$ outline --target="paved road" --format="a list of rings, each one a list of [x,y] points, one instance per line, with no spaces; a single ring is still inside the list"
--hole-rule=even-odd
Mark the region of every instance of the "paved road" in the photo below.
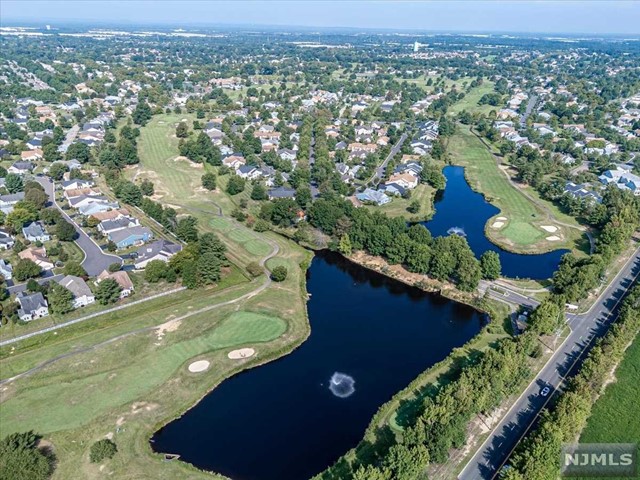
[[[42,185],[45,191],[49,197],[50,203],[58,209],[66,220],[73,224],[78,234],[78,238],[76,239],[76,243],[84,253],[85,257],[81,263],[88,275],[93,276],[97,275],[114,263],[122,264],[122,259],[118,256],[105,253],[98,244],[85,233],[76,223],[58,204],[55,199],[55,187],[53,181],[47,177],[39,176],[34,179]]]
[[[67,133],[65,139],[61,145],[59,149],[61,151],[66,152],[69,147],[73,142],[78,134],[80,129],[79,125],[76,124],[71,127]]]
[[[507,460],[517,444],[535,422],[541,412],[553,395],[542,397],[539,391],[545,386],[551,386],[554,393],[563,387],[565,378],[576,373],[584,356],[591,348],[593,340],[604,335],[617,316],[620,304],[628,290],[637,280],[640,275],[640,248],[639,248],[588,312],[578,315],[567,315],[567,322],[571,329],[569,336],[558,348],[545,366],[502,419],[463,470],[458,478],[464,480],[493,479]]]
[[[521,115],[520,120],[520,125],[525,128],[527,119],[529,117],[533,110],[535,106],[538,99],[536,95],[532,95],[529,99],[525,112],[525,113]]]
[[[379,180],[383,178],[385,174],[387,166],[389,162],[400,150],[403,144],[407,137],[407,133],[405,132],[398,141],[391,149],[390,152],[383,162],[377,167],[372,177],[368,179],[364,184],[367,185],[374,181],[376,178]]]
[[[37,278],[36,280],[40,285],[46,282],[57,281],[65,276],[61,274],[53,274],[52,270],[47,270],[42,273],[41,277]],[[21,292],[26,291],[27,287],[27,282],[23,282],[25,283],[15,284],[7,288],[8,292],[11,294],[15,294]]]

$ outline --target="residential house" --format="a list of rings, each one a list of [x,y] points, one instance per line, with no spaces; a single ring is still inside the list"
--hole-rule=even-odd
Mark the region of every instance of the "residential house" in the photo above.
[[[416,187],[419,183],[417,177],[408,173],[399,173],[391,175],[387,183],[395,183],[402,186],[406,189],[412,189]]]
[[[35,164],[28,161],[18,161],[14,163],[7,169],[8,173],[14,173],[12,174],[22,175],[30,173],[35,167]],[[23,160],[32,160],[36,158],[29,158],[27,159],[23,158]],[[37,153],[36,151],[31,153]],[[22,152],[23,154],[26,152]],[[42,156],[39,157],[42,158]]]
[[[19,258],[29,260],[33,262],[37,265],[44,270],[50,270],[54,268],[54,263],[47,257],[46,253],[46,249],[42,247],[31,246],[26,249],[18,253]]]
[[[628,169],[619,166],[614,170],[607,170],[598,178],[604,185],[614,184],[618,188],[622,190],[630,190],[635,196],[640,196],[640,176],[631,173]]]
[[[82,206],[78,208],[78,212],[82,215],[87,216],[92,216],[100,212],[105,212],[116,209],[120,209],[120,205],[116,202],[102,201],[97,201],[95,202],[91,202]]]
[[[111,210],[103,212],[97,212],[92,215],[91,216],[101,222],[107,220],[114,220],[123,217],[129,217],[129,212],[125,209],[119,209],[117,210]]]
[[[242,165],[246,165],[246,161],[242,154],[234,153],[222,159],[223,165],[230,168],[236,170]]]
[[[134,286],[131,280],[128,275],[125,271],[109,272],[105,270],[99,274],[96,280],[96,284],[98,284],[102,281],[106,279],[112,279],[116,281],[121,288],[120,295],[120,299],[130,296],[134,291]]]
[[[0,210],[6,215],[12,212],[15,205],[16,204],[24,199],[25,195],[24,191],[12,194],[0,195]]]
[[[48,241],[52,238],[46,231],[43,224],[39,221],[35,221],[30,223],[26,226],[22,228],[22,232],[25,238],[31,242],[43,242]]]
[[[383,192],[374,190],[370,188],[366,188],[364,191],[355,195],[357,199],[364,203],[372,203],[378,205],[378,206],[386,204],[390,202],[391,198]]]
[[[167,263],[173,256],[182,250],[182,246],[178,244],[162,239],[160,239],[141,248],[137,251],[137,258],[135,262],[135,269],[144,269],[150,261],[159,260]]]
[[[572,182],[567,182],[563,193],[567,195],[571,196],[577,199],[583,199],[589,202],[596,203],[602,203],[602,197],[594,192],[587,189],[587,184],[582,184],[578,185]]]
[[[133,227],[115,231],[108,235],[108,239],[116,244],[117,248],[120,249],[143,244],[150,240],[153,236],[153,234],[149,228],[140,226]]]
[[[25,321],[31,321],[35,319],[44,317],[49,315],[48,304],[41,292],[32,293],[20,292],[16,294],[16,300],[20,306],[18,313],[20,320]]]
[[[105,236],[122,229],[134,227],[139,226],[140,224],[137,218],[122,216],[115,219],[102,221],[96,228]]]
[[[8,250],[8,249],[13,247],[15,242],[15,241],[11,234],[10,234],[6,231],[2,229],[0,229],[0,250]]]
[[[276,188],[268,190],[268,196],[270,200],[274,199],[283,198],[295,198],[295,189],[289,188],[282,186]]]
[[[95,302],[95,297],[88,285],[82,278],[76,276],[68,275],[57,281],[58,284],[68,289],[73,295],[73,307],[74,309],[86,306]]]
[[[92,187],[94,184],[94,182],[90,180],[73,179],[66,181],[64,181],[59,184],[63,190],[74,190],[88,188]]]
[[[3,259],[0,259],[0,276],[1,276],[5,279],[3,280],[8,280],[12,279],[13,271],[12,266]]]
[[[383,185],[379,186],[378,191],[383,192],[388,195],[395,196],[404,196],[408,190],[408,188],[402,184],[394,182],[388,182]]]
[[[236,174],[242,178],[252,180],[260,176],[260,171],[256,166],[252,165],[242,165],[236,169]]]
[[[297,156],[295,151],[290,149],[284,148],[279,150],[278,149],[277,155],[283,160],[287,160],[291,161],[295,160]]]

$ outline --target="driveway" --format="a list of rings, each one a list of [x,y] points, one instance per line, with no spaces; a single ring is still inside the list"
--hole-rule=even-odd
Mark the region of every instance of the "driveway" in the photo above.
[[[42,185],[49,198],[49,203],[57,208],[65,219],[72,224],[78,233],[78,238],[74,241],[84,253],[85,257],[81,263],[82,266],[86,271],[88,275],[93,276],[97,275],[114,263],[122,264],[122,259],[118,256],[106,253],[102,250],[100,246],[81,229],[76,223],[57,203],[55,199],[55,189],[54,182],[48,177],[39,176],[34,179]]]

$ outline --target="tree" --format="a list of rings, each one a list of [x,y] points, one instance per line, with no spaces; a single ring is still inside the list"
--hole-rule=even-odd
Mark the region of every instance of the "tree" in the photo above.
[[[34,278],[38,277],[41,273],[41,268],[36,264],[32,261],[28,259],[20,259],[17,263],[13,269],[13,278],[20,282],[24,281],[30,278]]]
[[[89,276],[85,270],[78,262],[70,261],[65,264],[63,270],[63,275],[70,275],[85,278],[85,279]]]
[[[106,305],[114,303],[118,300],[120,295],[121,289],[120,285],[113,279],[108,278],[101,281],[96,288],[95,293],[95,297],[98,302],[102,305]]]
[[[152,112],[150,106],[143,100],[138,103],[132,115],[132,119],[137,125],[144,126],[152,117]]]
[[[268,199],[268,195],[267,191],[265,187],[262,183],[256,183],[253,187],[251,194],[251,199],[257,201],[267,200]]]
[[[37,448],[40,437],[32,431],[22,433],[13,433],[5,437],[0,443],[0,472],[2,472],[2,478],[17,480],[45,480],[49,478],[52,472],[53,459],[48,458],[41,450]]]
[[[189,132],[188,130],[188,126],[186,122],[181,122],[177,125],[176,130],[176,136],[179,138],[184,138],[188,137]]]
[[[38,216],[37,209],[32,205],[22,201],[17,203],[14,207],[13,211],[6,216],[5,224],[10,225],[15,231],[19,231],[24,225],[33,221],[37,220]]]
[[[214,233],[209,232],[202,235],[199,240],[198,247],[200,255],[211,253],[220,259],[224,259],[227,248]]]
[[[529,324],[534,331],[543,334],[551,334],[559,327],[564,319],[563,317],[561,308],[554,299],[546,299],[533,311],[530,317]]]
[[[250,262],[246,267],[247,272],[254,278],[260,276],[263,272],[263,268],[256,262]]]
[[[348,234],[349,233],[344,233],[341,237],[339,243],[338,249],[343,255],[347,256],[351,255],[352,251],[352,246],[350,238]]]
[[[231,175],[228,181],[227,188],[227,192],[231,195],[235,195],[240,193],[244,191],[245,185],[245,180],[237,175]]]
[[[52,165],[49,169],[48,175],[55,181],[60,181],[68,170],[67,166],[65,164],[57,162]]]
[[[18,193],[23,190],[24,184],[22,179],[18,174],[9,173],[5,179],[5,187],[10,194]]]
[[[43,209],[45,205],[48,200],[48,195],[40,188],[25,188],[25,195],[24,200],[33,204],[39,209]]]
[[[216,189],[217,185],[217,177],[215,173],[209,172],[204,174],[201,178],[202,186],[206,189],[211,191]]]
[[[150,283],[156,283],[165,278],[167,268],[167,264],[161,260],[153,260],[146,265],[144,275],[146,281]]]
[[[418,213],[420,209],[420,204],[418,200],[413,200],[409,205],[407,208],[407,212],[415,214]]]
[[[154,191],[155,191],[153,182],[147,179],[144,179],[141,183],[139,188],[143,196],[150,196],[154,195]]]
[[[219,256],[213,252],[207,252],[198,258],[198,276],[201,283],[206,285],[214,283],[220,279],[221,273],[221,262]]]
[[[500,277],[501,273],[501,263],[500,259],[499,254],[493,251],[486,251],[480,258],[482,274],[482,278],[489,280],[494,280]]]
[[[47,296],[49,307],[52,313],[59,314],[65,314],[73,310],[73,304],[74,296],[71,291],[58,283],[52,282],[49,288]]]
[[[187,216],[179,220],[177,224],[175,233],[180,240],[187,242],[194,242],[198,240],[197,219],[191,216]]]
[[[83,164],[88,163],[91,157],[89,146],[81,142],[71,143],[65,155],[66,160],[70,160],[75,159]]]
[[[142,193],[141,188],[129,181],[121,180],[115,185],[114,192],[117,197],[126,203],[136,206],[140,205],[142,198]]]
[[[91,446],[90,451],[90,461],[93,463],[98,463],[106,459],[111,459],[117,452],[117,446],[112,440],[108,439],[103,439],[96,442]]]
[[[74,240],[79,236],[73,225],[69,222],[63,219],[56,226],[56,235],[60,241],[69,242]]]
[[[287,277],[288,273],[288,271],[286,267],[282,265],[279,265],[274,268],[271,272],[271,278],[273,281],[280,282],[284,281]]]

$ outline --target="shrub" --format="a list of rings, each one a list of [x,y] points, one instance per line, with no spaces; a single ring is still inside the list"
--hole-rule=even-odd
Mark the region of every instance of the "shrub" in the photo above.
[[[247,265],[246,269],[249,274],[254,278],[260,276],[263,272],[263,268],[256,262],[252,262]]]
[[[112,441],[108,439],[103,439],[96,442],[91,446],[90,453],[90,461],[93,463],[98,463],[105,459],[109,459],[113,457],[117,452],[117,448],[116,444]]]
[[[287,268],[284,266],[277,266],[272,270],[271,275],[271,279],[277,282],[281,282],[285,280],[287,278],[288,272]]]

